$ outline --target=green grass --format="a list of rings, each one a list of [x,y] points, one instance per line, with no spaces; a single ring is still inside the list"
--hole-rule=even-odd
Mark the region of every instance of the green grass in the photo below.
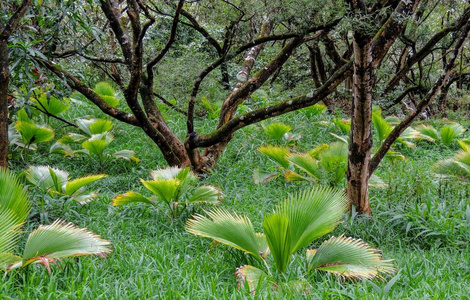
[[[89,157],[69,159],[47,154],[50,144],[40,146],[37,153],[23,153],[24,160],[17,154],[11,164],[13,171],[22,172],[29,164],[40,165],[46,164],[69,171],[72,178],[102,172],[110,175],[89,188],[99,190],[100,197],[90,204],[83,206],[60,200],[53,200],[32,191],[34,209],[25,227],[34,228],[40,222],[51,222],[56,218],[62,218],[93,231],[112,241],[114,250],[106,259],[94,258],[67,259],[53,268],[50,276],[42,266],[33,266],[3,275],[0,287],[0,299],[248,299],[253,298],[247,291],[238,289],[234,274],[237,267],[254,263],[250,257],[224,246],[184,232],[184,222],[193,212],[202,212],[203,207],[188,210],[175,220],[171,220],[164,204],[155,208],[143,205],[113,207],[109,204],[115,195],[131,190],[143,192],[138,178],[149,179],[149,171],[166,165],[155,145],[137,128],[115,122],[113,132],[115,139],[110,146],[110,152],[125,149],[133,149],[141,160],[139,164],[118,160],[107,161],[102,169]],[[305,267],[293,268],[285,275],[289,279],[305,278],[312,286],[308,295],[265,287],[256,294],[255,299],[330,299],[466,299],[470,293],[470,186],[466,183],[434,178],[428,169],[437,160],[451,156],[458,149],[455,145],[449,148],[422,143],[415,148],[399,148],[408,161],[399,163],[384,162],[376,172],[390,186],[383,190],[371,190],[370,195],[374,215],[369,220],[356,216],[346,219],[332,234],[361,238],[382,251],[385,258],[395,259],[398,275],[387,277],[385,282],[369,281],[351,282],[320,273],[305,274]],[[308,183],[287,183],[281,178],[260,186],[255,185],[252,178],[253,168],[262,167],[275,171],[276,166],[255,149],[266,143],[267,139],[260,124],[238,131],[216,167],[203,181],[221,188],[225,196],[221,205],[228,210],[246,214],[254,223],[255,228],[260,230],[262,217],[288,195],[308,186]],[[290,125],[293,133],[303,135],[298,144],[299,150],[306,151],[319,144],[332,141],[328,128],[311,124],[327,116],[308,117],[299,113],[275,119]],[[70,129],[52,120],[58,138]],[[183,134],[184,124],[181,118],[175,117],[171,126],[178,126],[178,134]],[[70,118],[80,116],[78,109],[67,113]],[[301,253],[293,259],[292,265],[298,265]],[[43,200],[45,204],[42,209],[39,205]]]

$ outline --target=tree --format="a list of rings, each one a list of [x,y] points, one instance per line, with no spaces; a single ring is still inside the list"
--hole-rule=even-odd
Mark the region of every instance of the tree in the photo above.
[[[344,94],[352,100],[352,123],[348,176],[348,196],[359,212],[370,213],[367,195],[368,179],[398,136],[433,100],[455,65],[459,51],[466,40],[470,7],[462,1],[404,1],[390,0],[368,5],[368,1],[326,1],[322,2],[299,0],[288,5],[281,1],[272,1],[268,4],[257,1],[214,1],[187,3],[182,0],[171,2],[129,0],[125,1],[103,0],[98,4],[82,2],[74,6],[68,2],[64,9],[71,13],[60,12],[56,22],[49,28],[37,30],[42,34],[48,34],[47,40],[51,47],[42,47],[44,57],[36,56],[36,61],[83,95],[105,113],[118,120],[140,128],[159,148],[169,165],[190,166],[197,172],[209,172],[237,130],[258,122],[312,105],[322,101],[330,106],[335,105],[333,95],[344,82],[347,89],[354,80],[352,95],[346,89]],[[371,114],[373,102],[393,107],[407,99],[417,104],[404,120],[381,145],[378,153],[372,158]],[[302,83],[289,84],[302,91],[296,97],[286,96],[285,100],[254,103],[252,111],[242,113],[238,109],[259,90],[287,75],[294,76],[283,71],[289,67],[299,71],[310,69],[310,77],[297,77]],[[221,68],[221,91],[226,91],[227,83],[234,82],[232,89],[224,95],[216,93],[221,106],[217,125],[208,133],[203,134],[198,126],[197,106],[207,92],[203,84],[213,83],[213,76]],[[119,87],[128,106],[124,109],[112,106],[91,88],[92,80],[80,75],[80,64],[92,67]],[[170,79],[184,81],[182,91],[175,98],[188,100],[171,103],[167,98],[166,86],[175,84],[164,80],[163,67],[182,72]],[[165,118],[164,107],[170,107],[184,115],[187,127],[185,137],[181,139]],[[446,62],[442,79],[437,75],[440,70],[433,58],[437,50]],[[455,12],[443,25],[436,25],[442,11],[453,8]],[[241,69],[242,73],[227,69],[238,60],[246,62]],[[178,63],[181,55],[186,55],[188,66],[180,67]],[[301,59],[310,55],[309,64]],[[233,80],[229,74],[240,74]],[[73,31],[68,24],[74,24]],[[191,79],[192,85],[185,85]]]
[[[4,7],[4,3],[1,7],[3,11],[15,11],[13,15],[5,22],[0,18],[0,168],[8,169],[8,150],[9,146],[8,133],[8,89],[10,78],[8,46],[8,41],[10,37],[16,29],[20,20],[25,14],[31,4],[32,0],[24,0],[18,7],[14,4]]]

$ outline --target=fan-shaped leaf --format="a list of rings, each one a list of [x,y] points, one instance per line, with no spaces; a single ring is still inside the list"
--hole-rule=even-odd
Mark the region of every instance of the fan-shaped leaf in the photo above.
[[[288,148],[283,147],[271,146],[264,146],[258,148],[258,151],[266,155],[273,160],[279,164],[285,169],[289,168],[289,162],[286,158],[290,152]]]
[[[42,93],[36,97],[31,97],[30,99],[39,109],[44,110],[54,115],[57,115],[65,111],[69,108],[69,100],[68,98],[64,98],[60,100],[57,97],[53,96],[48,97],[47,93]]]
[[[153,202],[148,198],[136,192],[130,191],[129,191],[124,194],[118,195],[113,199],[112,204],[113,206],[117,206],[130,203],[135,203],[139,202],[154,205],[156,204]]]
[[[280,204],[276,210],[277,214],[283,214],[288,218],[291,230],[291,254],[306,246],[316,239],[332,231],[342,219],[347,207],[347,199],[341,191],[328,188],[314,188],[310,190],[301,192],[290,197]]]
[[[174,179],[178,175],[181,170],[181,168],[177,167],[167,167],[167,168],[151,171],[150,174],[153,179],[156,180],[162,179],[163,180],[170,179]]]
[[[470,152],[466,151],[461,151],[452,158],[439,161],[432,166],[432,171],[438,174],[450,176],[454,176],[459,177],[465,179],[470,179]]]
[[[101,134],[95,134],[91,136],[91,138],[86,141],[82,143],[82,147],[87,150],[94,154],[98,155],[102,155],[104,151],[104,150],[113,140],[114,139],[112,135],[108,133],[103,133]]]
[[[74,154],[74,152],[71,147],[60,142],[57,142],[53,144],[50,149],[50,153],[63,155],[64,157],[69,156],[73,156]]]
[[[209,218],[201,215],[196,215],[186,223],[186,230],[190,233],[201,236],[211,238],[219,242],[251,254],[258,259],[263,260],[260,254],[267,249],[260,249],[259,237],[257,237],[251,222],[246,216],[240,216],[236,214],[231,214],[224,209],[218,208],[211,212],[207,212]]]
[[[116,152],[111,156],[118,158],[121,158],[127,160],[131,160],[137,163],[141,160],[135,156],[135,151],[133,150],[121,150]]]
[[[180,180],[176,179],[163,180],[159,180],[145,181],[141,179],[142,184],[150,191],[157,196],[167,203],[171,203],[175,197],[180,186],[181,182]]]
[[[77,227],[71,223],[67,223],[58,219],[51,225],[46,226],[42,225],[30,234],[26,244],[23,256],[23,267],[35,261],[49,261],[57,258],[75,256],[79,256],[95,254],[102,255],[111,251],[108,247],[110,242],[91,232],[86,229],[82,229]]]
[[[101,179],[107,176],[108,175],[102,174],[99,174],[95,175],[91,175],[84,177],[78,178],[67,182],[65,188],[65,193],[70,196],[71,196],[78,190],[84,186],[91,183]]]
[[[115,95],[115,91],[113,87],[107,82],[99,82],[95,85],[94,90],[95,92],[101,96],[113,96]]]
[[[288,156],[287,155],[287,160],[294,164],[296,167],[305,172],[310,176],[311,176],[314,181],[318,180],[318,162],[313,159],[310,155],[306,154],[292,154]]]
[[[377,276],[381,273],[393,273],[395,269],[392,263],[388,260],[383,260],[377,250],[372,248],[361,240],[356,239],[341,237],[333,237],[326,241],[314,252],[307,252],[307,257],[309,268],[321,270],[333,273],[339,276],[357,278],[361,279],[366,278],[371,279]]]
[[[289,219],[286,215],[278,213],[274,213],[265,217],[263,222],[263,226],[269,248],[274,258],[276,265],[281,272],[285,272],[286,268],[289,263],[292,254],[291,249],[291,237],[292,237]]]
[[[0,210],[5,210],[10,211],[13,215],[14,221],[16,224],[20,224],[24,222],[30,210],[30,202],[27,194],[23,186],[19,182],[17,178],[14,174],[7,170],[0,168]]]
[[[419,136],[419,140],[420,139],[426,140],[430,142],[434,142],[437,140],[439,140],[439,134],[437,130],[432,126],[430,125],[425,125],[423,124],[416,127],[416,130],[420,132]]]
[[[251,292],[249,293],[254,293],[258,287],[260,287],[264,280],[268,277],[265,272],[257,268],[250,265],[246,265],[238,268],[237,267],[236,276],[239,283],[239,288],[244,288],[246,283],[246,288]]]
[[[393,127],[383,118],[381,114],[381,110],[378,110],[372,113],[372,120],[374,127],[376,130],[378,134],[379,140],[380,142],[384,141],[393,129]]]
[[[264,130],[265,134],[271,139],[275,140],[279,140],[288,132],[292,129],[290,126],[283,123],[272,123],[268,125],[264,128]]]
[[[450,126],[443,126],[440,131],[441,139],[442,143],[446,146],[448,146],[456,139],[458,135],[454,128]]]
[[[268,172],[257,169],[255,169],[253,173],[253,179],[255,184],[264,184],[278,177],[279,175],[278,173]]]
[[[188,200],[189,203],[193,203],[200,202],[215,204],[219,202],[222,195],[220,191],[214,187],[212,186],[203,186],[198,188],[197,188],[194,193]]]
[[[15,123],[16,128],[21,135],[24,143],[27,144],[36,143],[40,143],[50,141],[54,136],[54,131],[51,129],[44,126],[39,126],[29,122],[19,121]]]
[[[69,174],[67,172],[47,166],[30,166],[26,172],[26,176],[27,180],[44,191],[47,191],[51,189],[60,192],[61,186],[65,185],[68,179]],[[56,185],[60,184],[58,189]]]

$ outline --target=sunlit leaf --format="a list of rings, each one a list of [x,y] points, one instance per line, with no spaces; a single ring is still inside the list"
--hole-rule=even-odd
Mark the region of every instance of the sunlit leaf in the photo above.
[[[338,276],[363,279],[364,278],[371,279],[378,276],[380,279],[380,273],[387,274],[393,273],[395,269],[391,261],[382,259],[380,253],[359,239],[348,238],[342,236],[338,237],[333,237],[326,241],[314,252],[307,252],[307,256],[309,269],[315,269],[330,272]]]
[[[279,173],[268,172],[257,169],[255,169],[253,173],[253,179],[255,184],[264,184],[278,177],[279,175]]]
[[[270,252],[274,258],[276,265],[281,272],[285,272],[286,268],[289,263],[292,254],[291,249],[291,237],[292,237],[289,219],[286,215],[277,213],[264,217],[263,226]]]
[[[179,187],[181,183],[181,181],[177,179],[161,180],[157,180],[145,181],[141,179],[142,184],[151,192],[159,197],[164,201],[168,203],[172,202],[175,197]]]
[[[140,161],[140,159],[135,156],[135,151],[133,150],[121,150],[116,152],[111,156],[118,158],[129,160],[136,162],[136,163]]]
[[[258,151],[266,155],[273,160],[279,164],[285,169],[289,168],[289,161],[287,160],[287,156],[288,156],[290,152],[288,148],[283,147],[271,146],[263,146],[258,148]]]
[[[241,267],[237,268],[236,274],[237,280],[239,284],[239,288],[245,288],[245,284],[247,285],[246,288],[253,294],[259,286],[260,288],[263,282],[267,278],[267,274],[263,271],[255,267],[248,265],[246,265]]]
[[[212,186],[201,186],[195,190],[193,194],[187,201],[190,203],[201,202],[215,204],[219,202],[222,195],[220,191],[221,190],[219,190]]]
[[[107,176],[108,175],[102,174],[98,174],[96,175],[91,175],[84,177],[78,178],[67,182],[65,188],[65,192],[66,194],[71,196],[72,195],[78,190],[84,186],[91,183],[101,179]]]
[[[137,203],[139,202],[154,205],[156,204],[153,202],[148,198],[136,192],[130,191],[129,191],[124,194],[117,195],[113,200],[112,203],[113,206],[119,206],[125,204],[133,203]]]
[[[288,132],[292,129],[290,126],[283,123],[272,123],[268,125],[264,128],[264,130],[265,134],[271,139],[275,140],[279,140]]]

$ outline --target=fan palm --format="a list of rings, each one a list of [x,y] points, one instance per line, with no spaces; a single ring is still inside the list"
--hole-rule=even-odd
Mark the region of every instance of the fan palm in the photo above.
[[[16,268],[25,267],[30,264],[35,263],[43,263],[50,273],[49,263],[54,262],[58,259],[65,257],[89,255],[93,254],[102,255],[111,251],[109,247],[110,242],[102,239],[98,236],[86,229],[79,228],[72,224],[59,220],[50,225],[45,226],[41,226],[30,234],[26,242],[25,248],[21,256],[17,256],[12,253],[19,239],[21,231],[19,229],[29,213],[30,207],[30,203],[27,195],[15,176],[4,170],[0,170],[0,269],[6,271]]]
[[[180,205],[184,209],[187,205],[198,203],[218,204],[222,196],[221,192],[216,188],[212,186],[203,186],[196,188],[193,187],[197,182],[200,179],[187,168],[169,167],[151,172],[152,180],[145,181],[141,179],[141,182],[147,190],[151,192],[154,196],[147,197],[139,193],[131,191],[118,195],[113,199],[112,204],[115,206],[137,202],[145,203],[155,206],[158,204],[155,200],[163,201],[169,208],[173,219],[180,211]],[[190,190],[192,190],[192,194],[188,195]]]
[[[254,290],[263,279],[273,280],[272,274],[267,257],[270,253],[278,270],[282,273],[286,272],[293,254],[306,247],[319,238],[332,231],[342,219],[347,207],[347,200],[342,192],[327,188],[313,188],[290,197],[280,204],[272,214],[266,216],[263,222],[264,234],[256,233],[248,217],[230,213],[220,208],[208,213],[208,217],[200,215],[196,215],[186,223],[186,231],[197,235],[211,238],[216,241],[241,250],[264,262],[267,270],[262,270],[253,266],[243,266],[237,270],[237,275],[248,285],[250,290]],[[378,253],[360,240],[341,236],[331,238],[325,242],[316,250],[307,250],[307,263],[310,270],[321,270],[345,277],[358,278],[373,278],[382,273],[393,273],[394,268],[390,261],[382,260]]]
[[[88,192],[84,190],[84,186],[101,179],[108,175],[102,174],[91,175],[71,180],[70,181],[68,172],[46,166],[30,166],[26,172],[26,177],[28,181],[53,197],[57,196],[62,197],[67,197],[77,202],[82,205],[88,203],[98,196],[95,192]]]
[[[419,133],[418,138],[424,140],[434,143],[435,142],[440,142],[446,146],[450,146],[457,138],[463,135],[466,130],[463,126],[457,123],[453,122],[449,122],[441,127],[440,131],[439,131],[431,125],[427,125],[423,124],[416,127],[416,129]]]
[[[450,176],[466,180],[470,180],[470,151],[460,151],[452,158],[447,159],[439,161],[432,166],[432,169],[434,173],[444,176]]]

